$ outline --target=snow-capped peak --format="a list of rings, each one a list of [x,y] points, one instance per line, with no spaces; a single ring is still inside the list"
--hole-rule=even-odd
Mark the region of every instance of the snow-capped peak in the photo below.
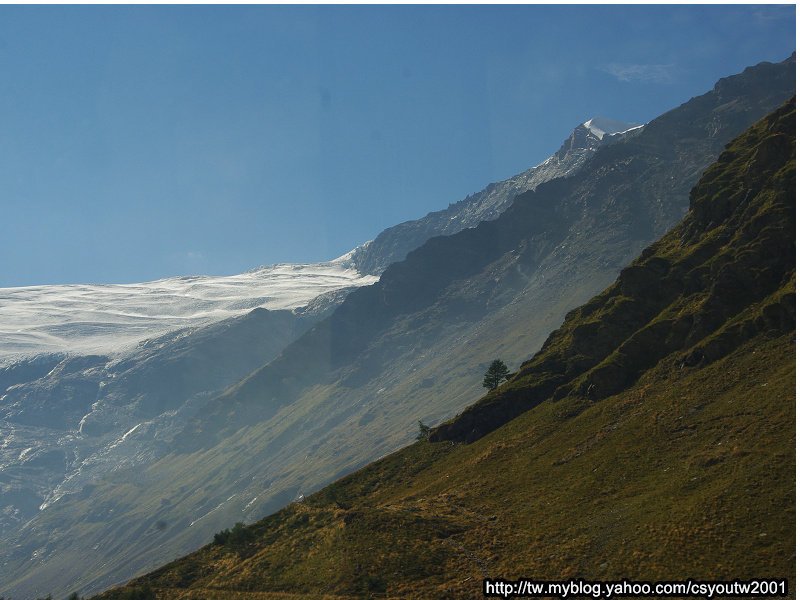
[[[636,123],[629,123],[618,121],[600,116],[591,118],[582,125],[600,140],[607,134],[611,134],[622,133],[642,126]]]

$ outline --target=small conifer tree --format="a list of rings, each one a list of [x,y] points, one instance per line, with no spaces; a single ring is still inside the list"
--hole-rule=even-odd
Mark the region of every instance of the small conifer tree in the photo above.
[[[419,431],[417,435],[417,440],[427,440],[429,435],[431,431],[431,427],[423,423],[420,419],[418,422],[419,427]]]
[[[495,359],[490,365],[484,377],[483,383],[483,387],[492,390],[496,389],[501,383],[510,377],[510,371],[503,361]]]

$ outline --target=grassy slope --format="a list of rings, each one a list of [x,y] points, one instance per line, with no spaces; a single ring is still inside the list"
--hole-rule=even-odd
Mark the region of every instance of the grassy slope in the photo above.
[[[471,445],[417,443],[330,486],[303,503],[296,503],[254,526],[260,539],[241,556],[226,548],[211,545],[146,577],[162,598],[235,598],[229,591],[302,591],[315,598],[324,593],[361,597],[366,589],[385,590],[389,597],[481,597],[480,582],[484,576],[503,577],[701,578],[794,577],[794,334],[774,339],[758,338],[707,368],[688,371],[666,366],[653,370],[632,388],[576,414],[570,401],[545,403]]]
[[[605,292],[574,313],[514,381],[476,405],[486,417],[529,394],[535,408],[503,424],[496,422],[472,444],[418,442],[253,525],[254,540],[237,548],[210,545],[139,580],[151,583],[162,598],[280,597],[279,592],[387,597],[480,597],[482,577],[703,578],[793,577],[794,573],[794,232],[794,105],[776,113],[736,140],[695,189],[691,215]],[[586,329],[606,328],[606,339],[620,338],[607,348],[575,355]],[[468,411],[442,431],[462,434],[458,424],[476,413]],[[559,390],[558,400],[537,401],[542,389]],[[656,280],[639,277],[646,265],[659,266]],[[554,386],[547,382],[552,372],[569,374]]]

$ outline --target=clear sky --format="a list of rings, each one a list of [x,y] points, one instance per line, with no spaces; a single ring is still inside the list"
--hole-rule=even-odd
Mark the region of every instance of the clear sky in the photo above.
[[[795,48],[795,6],[134,6],[0,6],[0,286],[58,283],[133,282],[175,275],[237,273],[266,263],[322,261],[338,256],[394,224],[426,214],[540,162],[556,150],[575,125],[595,115],[642,123],[712,87],[716,80],[760,61],[783,61]]]

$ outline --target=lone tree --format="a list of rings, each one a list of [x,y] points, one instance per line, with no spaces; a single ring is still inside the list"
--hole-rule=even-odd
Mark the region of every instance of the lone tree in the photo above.
[[[419,420],[418,423],[419,427],[419,431],[416,438],[418,440],[427,440],[431,432],[431,427],[424,424],[422,420]]]
[[[495,359],[490,365],[484,377],[483,383],[483,387],[492,390],[496,389],[502,382],[510,377],[510,371],[503,361]]]

